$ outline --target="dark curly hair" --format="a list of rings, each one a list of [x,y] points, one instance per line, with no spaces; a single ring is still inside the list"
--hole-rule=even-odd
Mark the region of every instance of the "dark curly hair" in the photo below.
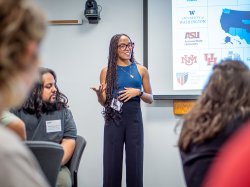
[[[60,91],[56,83],[57,82],[57,78],[55,73],[53,70],[46,68],[42,68],[42,66],[39,70],[40,78],[39,82],[37,82],[32,90],[30,95],[22,107],[24,110],[25,111],[29,113],[34,113],[38,118],[43,112],[43,107],[49,104],[42,101],[42,96],[41,98],[43,86],[42,76],[47,73],[49,73],[54,77],[55,81],[55,86],[57,90],[56,95],[56,102],[53,104],[54,110],[61,110],[62,108],[66,108],[68,107],[67,102],[68,104],[68,98],[62,93]]]
[[[248,68],[243,62],[239,61],[230,60],[226,60],[214,66],[212,74],[203,92],[189,113],[184,116],[184,119],[179,140],[178,145],[182,151],[186,152],[190,144],[198,144],[203,142],[208,139],[213,137],[220,132],[227,123],[238,118],[245,119],[250,112],[250,73]]]
[[[106,89],[106,101],[104,107],[103,115],[106,120],[113,119],[119,116],[119,113],[115,111],[110,107],[112,100],[114,91],[117,90],[117,71],[118,49],[118,45],[119,39],[123,36],[125,36],[129,38],[129,40],[131,40],[129,36],[125,34],[116,34],[111,38],[109,48],[108,65],[106,79],[107,88]],[[134,53],[132,49],[132,52],[130,60],[133,64],[135,62],[134,57]]]

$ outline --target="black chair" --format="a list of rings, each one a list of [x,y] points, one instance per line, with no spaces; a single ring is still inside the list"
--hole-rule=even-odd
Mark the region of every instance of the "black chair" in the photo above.
[[[76,145],[73,155],[72,156],[72,157],[66,165],[69,169],[71,173],[72,185],[72,187],[77,187],[78,185],[77,177],[79,165],[81,160],[82,154],[85,148],[87,142],[86,141],[82,136],[78,135],[77,134]]]
[[[54,187],[56,184],[58,174],[61,167],[61,163],[64,152],[64,151],[61,145],[56,143],[44,141],[25,141],[25,143],[29,148],[36,158],[39,163],[41,168],[48,180],[51,186]]]

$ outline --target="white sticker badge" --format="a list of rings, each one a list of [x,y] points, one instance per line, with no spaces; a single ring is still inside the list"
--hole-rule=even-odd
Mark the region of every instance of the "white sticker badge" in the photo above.
[[[51,121],[46,121],[46,131],[47,133],[56,132],[60,132],[62,130],[61,125],[61,120],[49,120]]]

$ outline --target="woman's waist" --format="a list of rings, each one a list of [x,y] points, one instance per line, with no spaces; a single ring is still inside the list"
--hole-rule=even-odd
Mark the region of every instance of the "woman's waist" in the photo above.
[[[123,103],[122,108],[122,110],[128,109],[132,110],[134,110],[132,109],[137,110],[141,108],[140,103],[140,99],[139,97],[135,97],[133,98],[132,98],[129,100],[125,102],[121,102]]]

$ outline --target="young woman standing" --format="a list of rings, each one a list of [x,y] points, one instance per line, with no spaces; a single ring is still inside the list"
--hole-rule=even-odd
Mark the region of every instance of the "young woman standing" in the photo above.
[[[140,100],[150,104],[153,102],[152,92],[149,78],[149,74],[146,68],[135,61],[133,53],[134,45],[129,36],[125,34],[117,34],[112,37],[110,43],[109,50],[108,67],[103,68],[100,74],[100,84],[98,88],[91,88],[97,93],[99,103],[105,107],[103,112],[105,120],[104,133],[104,170],[103,187],[121,187],[123,153],[124,145],[125,143],[126,157],[126,177],[127,187],[143,187],[143,125],[141,111]]]

